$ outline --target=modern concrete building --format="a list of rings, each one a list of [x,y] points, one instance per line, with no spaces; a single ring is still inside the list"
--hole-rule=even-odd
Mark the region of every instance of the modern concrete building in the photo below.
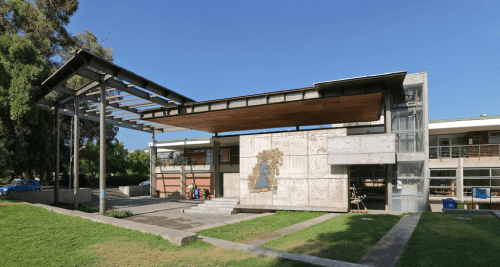
[[[471,201],[472,187],[490,187],[492,198],[500,197],[500,156],[499,152],[500,140],[500,116],[489,116],[483,115],[479,117],[431,121],[429,125],[430,136],[429,140],[430,196],[431,200],[440,201],[444,196],[453,198],[459,201]]]
[[[313,210],[347,212],[350,208],[350,186],[354,186],[367,195],[365,202],[371,208],[393,211],[421,211],[429,209],[429,157],[427,99],[427,73],[408,74],[403,72],[385,74],[317,83],[312,87],[225,99],[189,103],[179,106],[141,111],[141,119],[166,125],[215,133],[215,137],[195,140],[175,140],[151,143],[153,162],[157,159],[155,149],[160,148],[182,152],[184,156],[162,155],[156,162],[156,171],[152,176],[152,186],[159,190],[162,197],[184,197],[186,183],[195,183],[197,187],[208,190],[212,197],[231,197],[239,199],[239,209],[294,210]],[[235,131],[275,128],[295,126],[295,130],[236,135],[230,135]],[[327,128],[305,129],[299,127],[326,124]]]

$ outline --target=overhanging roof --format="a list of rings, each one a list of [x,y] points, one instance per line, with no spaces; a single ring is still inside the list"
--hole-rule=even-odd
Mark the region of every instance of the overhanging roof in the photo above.
[[[90,106],[90,110],[85,107],[80,107],[81,118],[98,121],[100,112],[99,104],[101,96],[97,90],[102,82],[106,83],[106,91],[116,91],[118,95],[106,96],[107,104],[106,110],[107,124],[148,132],[161,132],[187,130],[183,128],[169,126],[141,120],[140,111],[147,107],[166,107],[195,102],[193,100],[157,84],[134,73],[96,56],[85,50],[79,50],[61,67],[42,83],[42,90],[35,98],[38,104],[62,108],[61,114],[73,116],[75,110],[73,100],[75,96],[83,100]],[[89,83],[81,88],[76,89],[66,88],[65,83],[75,75],[89,79]],[[63,96],[53,102],[42,98],[54,90],[61,92]]]
[[[500,116],[492,116],[488,117],[479,117],[471,118],[453,119],[433,121],[429,121],[429,134],[446,134],[461,133],[465,133],[473,131],[485,131],[500,130]]]
[[[192,103],[173,107],[150,109],[140,112],[142,119],[154,122],[213,133],[259,129],[314,125],[351,122],[367,122],[379,120],[384,102],[384,94],[387,88],[404,92],[402,85],[407,71],[319,83],[312,87],[231,98]]]

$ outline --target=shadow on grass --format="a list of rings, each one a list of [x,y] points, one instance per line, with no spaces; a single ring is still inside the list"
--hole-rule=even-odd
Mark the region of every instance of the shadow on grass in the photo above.
[[[409,241],[406,245],[396,265],[399,266],[500,266],[500,258],[495,255],[500,255],[500,221],[492,215],[486,214],[450,213],[436,213],[424,212]],[[463,217],[470,218],[473,220],[459,220],[455,217]]]
[[[289,252],[331,259],[356,263],[403,217],[402,216],[384,215],[346,214],[331,219],[318,225],[312,226],[290,235],[275,240],[262,245],[264,247],[282,250]],[[373,218],[373,220],[361,220],[361,218]]]

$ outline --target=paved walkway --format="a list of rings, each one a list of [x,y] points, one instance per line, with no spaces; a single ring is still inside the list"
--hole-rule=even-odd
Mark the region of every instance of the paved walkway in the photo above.
[[[310,226],[320,223],[344,213],[330,213],[325,215],[324,215],[304,222],[284,228],[273,232],[261,237],[244,242],[242,243],[257,246],[278,238],[295,232],[303,229]]]
[[[376,266],[391,267],[395,265],[399,258],[406,244],[410,238],[419,220],[422,213],[408,213],[377,243],[372,248],[358,263],[371,266]]]
[[[232,242],[203,236],[198,236],[198,238],[206,242],[211,244],[222,248],[242,251],[251,254],[258,256],[262,256],[272,258],[282,258],[321,266],[348,267],[355,267],[366,266],[364,265],[358,264],[334,260],[312,256],[287,252],[283,251],[260,247],[252,245]]]

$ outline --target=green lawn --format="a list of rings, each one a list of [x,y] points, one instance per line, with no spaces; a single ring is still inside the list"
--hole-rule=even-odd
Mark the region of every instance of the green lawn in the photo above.
[[[434,213],[426,212],[421,215],[419,222],[396,265],[397,266],[451,266],[455,267],[460,266],[500,266],[500,220],[492,215],[488,214],[446,213]],[[473,219],[469,221],[460,221],[454,217],[465,217]]]
[[[308,265],[288,260],[258,257],[238,251],[228,250],[216,247],[210,244],[197,240],[186,246],[178,247],[158,236],[95,222],[85,219],[60,214],[38,207],[13,201],[0,200],[0,242],[2,249],[0,258],[1,266],[83,266],[87,265],[110,266],[123,266],[127,265],[136,266],[308,266]]]
[[[261,245],[263,247],[320,257],[348,262],[357,263],[389,230],[405,215],[381,215],[359,214],[345,214],[333,218],[319,224],[314,225],[288,235],[284,236]],[[373,220],[361,220],[361,218],[373,218]]]
[[[261,217],[241,222],[210,229],[197,232],[200,235],[235,242],[243,242],[260,237],[272,232],[321,216],[327,213],[315,212],[303,212],[281,211],[277,211],[275,214],[268,216]]]

